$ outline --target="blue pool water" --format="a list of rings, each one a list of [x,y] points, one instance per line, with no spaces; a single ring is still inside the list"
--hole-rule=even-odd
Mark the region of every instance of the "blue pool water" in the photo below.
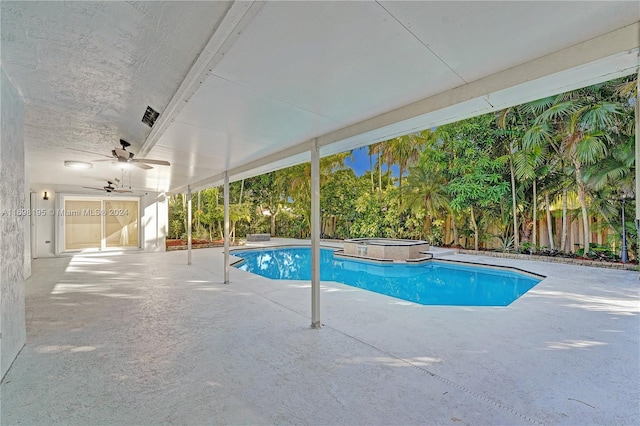
[[[331,249],[321,249],[321,281],[333,281],[425,305],[490,306],[507,306],[537,284],[541,280],[531,276],[511,271],[465,265],[442,261],[432,261],[422,264],[380,264],[363,261],[335,258]],[[256,250],[234,251],[233,255],[243,258],[244,262],[236,265],[239,269],[273,279],[294,280],[311,280],[311,248],[279,248]]]

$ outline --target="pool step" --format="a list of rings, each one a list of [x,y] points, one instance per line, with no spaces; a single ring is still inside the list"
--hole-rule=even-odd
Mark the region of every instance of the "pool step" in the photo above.
[[[433,259],[433,253],[429,252],[423,252],[425,251],[419,253],[421,254],[426,255],[418,258],[405,259],[407,263],[418,263],[428,261]]]
[[[339,257],[353,259],[357,259],[370,261],[382,263],[394,263],[393,259],[382,258],[382,259],[378,258],[348,254],[344,253],[344,250],[337,250],[333,253],[335,257]]]
[[[434,258],[438,258],[446,256],[453,255],[458,253],[457,250],[453,249],[435,249],[435,251],[432,247],[432,250],[423,252],[419,252],[422,254],[431,254]]]
[[[423,256],[416,258],[405,259],[404,261],[395,261],[392,259],[382,258],[384,259],[370,257],[366,256],[362,256],[350,254],[345,254],[343,250],[334,250],[334,256],[343,258],[364,260],[382,263],[419,263],[431,260],[434,258],[433,253],[427,252],[420,252]]]

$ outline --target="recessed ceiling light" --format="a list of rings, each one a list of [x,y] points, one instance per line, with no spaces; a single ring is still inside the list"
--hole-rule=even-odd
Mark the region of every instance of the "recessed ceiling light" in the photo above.
[[[93,164],[87,162],[79,161],[64,161],[64,166],[79,169],[89,169],[93,168]]]

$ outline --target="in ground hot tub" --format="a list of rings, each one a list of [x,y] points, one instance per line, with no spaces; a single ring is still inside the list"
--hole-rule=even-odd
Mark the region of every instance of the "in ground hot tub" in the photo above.
[[[344,255],[380,259],[390,259],[396,261],[403,261],[409,259],[416,259],[425,256],[420,253],[429,250],[429,245],[426,241],[418,240],[395,239],[379,238],[361,238],[357,239],[352,239],[344,240]]]

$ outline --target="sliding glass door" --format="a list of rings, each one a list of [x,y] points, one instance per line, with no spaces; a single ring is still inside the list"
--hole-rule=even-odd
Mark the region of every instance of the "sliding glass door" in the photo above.
[[[91,213],[101,210],[103,203],[99,200],[65,200],[64,207],[64,214],[65,222],[64,226],[65,244],[65,250],[79,250],[93,248],[101,248],[102,234],[102,228],[101,217]]]
[[[86,198],[69,196],[64,198],[63,205],[64,251],[72,251],[90,249],[121,248],[139,248],[139,199],[123,198]]]
[[[138,247],[138,201],[131,201],[121,200],[117,201],[111,200],[104,200],[105,210],[105,239],[106,247]]]

